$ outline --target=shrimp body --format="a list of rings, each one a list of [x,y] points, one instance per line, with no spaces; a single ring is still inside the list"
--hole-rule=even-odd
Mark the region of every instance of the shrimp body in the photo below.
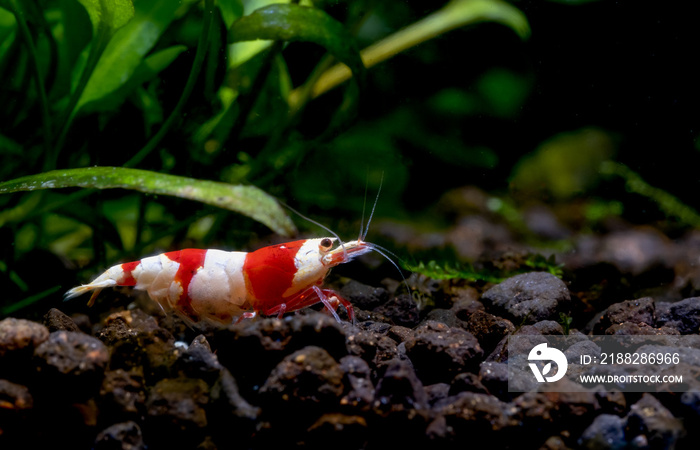
[[[118,286],[132,286],[138,290],[145,290],[151,299],[167,310],[173,310],[190,322],[208,319],[225,323],[252,317],[257,314],[282,316],[286,312],[298,310],[322,302],[338,321],[341,321],[335,311],[339,303],[345,307],[351,320],[355,317],[352,305],[333,291],[319,288],[331,268],[373,250],[373,246],[360,239],[332,248],[337,238],[318,238],[295,241],[266,247],[252,252],[228,252],[220,250],[187,249],[162,254],[113,266],[90,283],[70,289],[65,296],[66,300],[93,290],[90,305],[102,288]]]

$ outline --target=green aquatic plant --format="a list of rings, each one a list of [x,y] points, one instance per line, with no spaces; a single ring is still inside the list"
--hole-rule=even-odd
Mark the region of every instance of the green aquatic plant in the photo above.
[[[381,62],[456,28],[486,22],[499,23],[524,40],[529,34],[529,24],[521,11],[503,0],[453,0],[422,17],[406,13],[402,22],[394,22],[393,5],[408,11],[403,2],[350,1],[340,9],[336,1],[208,0],[163,1],[159,0],[0,0],[0,153],[3,162],[0,166],[0,277],[6,288],[0,315],[59,297],[59,283],[72,284],[72,280],[47,279],[48,286],[30,281],[43,264],[32,259],[35,252],[49,253],[90,272],[113,261],[172,246],[245,245],[254,236],[271,232],[290,237],[296,230],[286,212],[278,206],[276,197],[333,206],[334,195],[318,188],[325,178],[308,176],[326,172],[329,167],[358,172],[355,181],[366,177],[366,166],[338,164],[352,156],[379,167],[367,177],[370,188],[376,187],[382,169],[394,182],[384,195],[399,196],[407,178],[392,138],[378,137],[378,130],[342,134],[356,117],[368,70]],[[324,113],[308,120],[304,114],[324,95]],[[387,22],[387,33],[377,34],[362,25],[367,22]],[[344,197],[344,205],[357,208],[358,200]],[[289,174],[304,168],[293,184]],[[517,87],[519,82],[501,76],[502,81]],[[339,173],[334,182],[350,178]]]
[[[529,254],[526,258],[524,266],[525,270],[530,269],[545,271],[559,278],[563,278],[563,265],[556,262],[555,254],[548,257],[546,257],[540,254]]]
[[[564,335],[568,335],[570,334],[571,326],[573,322],[573,318],[571,315],[561,312],[559,314],[559,323],[561,324],[564,331]]]
[[[604,161],[600,166],[600,170],[601,174],[607,177],[618,177],[624,180],[626,189],[630,192],[638,194],[647,198],[654,202],[667,216],[674,217],[682,223],[696,228],[700,228],[700,214],[695,210],[668,192],[664,190],[649,184],[638,174],[625,165],[621,163],[613,161]]]
[[[421,261],[416,264],[403,262],[402,264],[405,269],[434,279],[443,280],[457,279],[472,282],[476,282],[499,283],[507,278],[511,277],[518,274],[533,271],[545,271],[560,278],[563,276],[563,266],[556,263],[554,254],[547,258],[538,254],[528,254],[522,261],[519,268],[515,270],[505,271],[492,268],[478,270],[471,264],[447,263],[439,263],[432,259],[426,263]]]
[[[450,280],[455,279],[466,280],[472,282],[488,282],[497,283],[506,278],[492,273],[488,271],[476,271],[471,264],[455,264],[445,263],[441,264],[433,260],[431,260],[426,263],[421,261],[416,264],[403,262],[403,268],[409,271],[423,275],[430,278],[441,280]]]

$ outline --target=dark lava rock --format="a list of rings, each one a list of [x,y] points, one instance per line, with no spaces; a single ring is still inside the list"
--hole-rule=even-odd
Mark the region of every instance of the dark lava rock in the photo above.
[[[508,442],[507,433],[498,433],[509,426],[509,405],[493,396],[474,392],[463,392],[454,397],[449,397],[436,405],[435,409],[445,418],[446,430],[446,439],[451,442],[460,439],[460,443],[466,444],[470,442],[470,436],[479,436],[480,442],[487,442],[491,445],[498,446]]]
[[[624,336],[641,335],[680,335],[679,331],[674,328],[666,326],[658,328],[654,328],[644,323],[638,324],[637,323],[625,322],[626,323],[616,324],[611,326],[605,330],[605,335],[620,335]]]
[[[574,435],[581,433],[600,410],[600,405],[595,392],[590,391],[580,390],[580,386],[573,382],[565,378],[559,382],[558,389],[567,390],[569,392],[546,392],[545,395],[556,404],[556,410],[559,417],[566,417],[566,428]]]
[[[428,406],[428,397],[422,384],[408,361],[396,359],[388,365],[384,374],[377,383],[375,394],[373,411],[377,414],[371,417],[370,428],[383,430],[373,436],[373,442],[383,448],[389,445],[409,446],[423,441],[426,436],[425,432],[429,417]]]
[[[35,348],[48,339],[49,335],[48,329],[43,325],[23,319],[8,318],[0,321],[0,361],[2,361],[1,367],[6,365],[4,358],[10,356],[31,356]]]
[[[451,386],[446,383],[438,383],[430,385],[424,386],[427,397],[428,404],[432,407],[439,401],[446,398],[450,395]]]
[[[458,374],[452,381],[449,387],[449,395],[455,395],[461,392],[472,392],[489,394],[489,390],[482,384],[479,375],[469,372]]]
[[[374,395],[374,387],[371,380],[371,370],[366,361],[357,356],[350,355],[343,357],[340,361],[340,367],[344,375],[344,383],[348,391],[340,401],[340,404],[352,409],[362,410],[366,410],[371,407]]]
[[[417,325],[419,321],[419,313],[418,306],[411,296],[408,294],[402,294],[391,299],[379,307],[374,309],[374,312],[381,314],[391,319],[395,324],[409,327],[413,327]]]
[[[23,385],[13,383],[0,378],[0,448],[4,448],[3,443],[8,446],[7,442],[11,440],[19,442],[23,442],[23,434],[27,432],[26,428],[27,420],[33,408],[34,400],[28,388]]]
[[[428,321],[414,331],[413,335],[406,340],[405,345],[407,355],[411,360],[421,380],[428,384],[440,382],[449,382],[458,373],[463,372],[470,368],[474,368],[477,360],[483,356],[483,351],[475,337],[470,333],[460,328],[451,328],[440,322]]]
[[[138,347],[138,340],[139,332],[130,326],[131,320],[131,313],[128,311],[111,315],[106,319],[104,327],[97,333],[97,337],[108,346],[132,344]]]
[[[396,342],[389,337],[366,331],[357,331],[359,332],[349,334],[347,338],[347,345],[348,353],[360,357],[373,367],[379,369],[383,367],[390,361],[398,357],[398,351]]]
[[[582,355],[589,355],[597,359],[600,359],[601,348],[592,341],[586,339],[574,343],[567,348],[564,353],[569,363],[576,363],[580,361]]]
[[[561,324],[553,320],[542,320],[537,322],[532,325],[540,334],[545,335],[563,335],[564,331]]]
[[[80,331],[80,329],[74,320],[56,308],[51,308],[47,314],[43,318],[44,325],[48,328],[50,332],[62,330],[69,331]]]
[[[650,448],[670,449],[676,447],[678,439],[686,433],[681,420],[677,418],[653,396],[645,392],[639,401],[632,405],[629,413],[627,417],[627,428],[628,438],[636,436],[635,440],[639,442],[644,440]]]
[[[206,337],[202,335],[198,335],[192,342],[185,351],[182,352],[175,363],[175,367],[184,375],[193,378],[198,378],[202,379],[211,385],[217,380],[223,367],[219,362],[217,356],[212,352]]]
[[[49,332],[46,327],[38,323],[22,319],[8,318],[0,321],[0,379],[6,379],[14,382],[23,383],[34,377],[34,368],[31,362],[35,348],[49,338]]]
[[[461,326],[462,322],[461,320],[457,318],[454,312],[450,310],[439,308],[429,311],[422,323],[429,321],[433,321],[442,323],[450,327],[457,327]]]
[[[146,405],[147,409],[146,425],[144,433],[144,437],[149,448],[153,447],[162,448],[172,445],[178,448],[188,448],[201,441],[208,422],[205,408],[209,400],[209,389],[206,383],[201,380],[185,378],[166,379],[159,380],[150,391]]]
[[[391,327],[388,332],[387,336],[394,340],[398,343],[403,342],[411,336],[413,332],[413,330],[407,327],[400,326],[396,325]]]
[[[490,353],[503,338],[508,335],[513,333],[515,329],[514,325],[509,320],[498,317],[483,311],[476,311],[469,317],[464,326],[466,330],[476,337],[485,353]]]
[[[377,322],[369,320],[368,321],[360,322],[356,324],[357,328],[374,333],[382,335],[387,335],[392,326],[390,323],[382,322]]]
[[[328,413],[322,415],[309,427],[305,437],[304,447],[309,448],[327,449],[330,441],[332,444],[333,449],[359,449],[364,447],[369,432],[367,420],[362,416],[356,415],[349,415],[338,413]]]
[[[83,396],[88,397],[96,393],[102,381],[105,368],[109,360],[109,352],[106,346],[99,340],[80,332],[62,331],[51,332],[48,339],[35,349],[35,358],[38,371],[41,377],[43,388],[51,390],[51,395],[60,397],[67,396],[73,399]]]
[[[396,359],[389,364],[384,374],[377,383],[374,400],[374,408],[382,414],[400,411],[423,410],[427,409],[428,401],[427,395],[421,382],[409,362]]]
[[[593,449],[600,449],[621,450],[627,448],[627,443],[625,435],[626,420],[615,415],[607,414],[601,414],[595,418],[593,422],[583,433],[577,442],[584,448]]]
[[[160,338],[167,341],[173,339],[169,332],[159,326],[155,318],[138,309],[122,311],[110,315],[105,321],[105,326],[97,335],[106,345],[111,346],[117,343],[121,343],[145,336],[162,335]]]
[[[681,403],[689,409],[696,417],[700,418],[700,392],[696,391],[690,391],[688,392],[684,392],[681,396]]]
[[[268,378],[259,390],[259,396],[261,407],[261,421],[255,434],[254,448],[269,448],[273,446],[289,447],[303,444],[308,438],[306,431],[314,425],[320,415],[330,411],[338,411],[345,405],[341,405],[343,394],[348,391],[344,383],[346,378],[339,364],[324,348],[309,346],[284,357],[274,368]]]
[[[241,322],[217,331],[209,341],[216,352],[219,362],[231,371],[245,396],[252,392],[264,383],[269,374],[282,358],[309,345],[320,346],[337,360],[348,354],[345,331],[332,317],[322,313],[312,312],[304,315],[291,316],[283,319],[269,318]]]
[[[226,368],[222,368],[220,377],[211,389],[210,396],[210,402],[207,413],[208,415],[209,429],[216,439],[228,448],[243,446],[254,431],[260,413],[260,409],[249,404],[240,394],[236,381]],[[233,428],[235,433],[230,432]]]
[[[547,438],[540,448],[540,450],[568,450],[572,449],[569,447],[561,436],[551,436]]]
[[[129,422],[117,423],[105,429],[98,434],[93,447],[94,450],[142,450],[146,448],[144,444],[140,427],[136,422],[128,421]]]
[[[615,265],[622,272],[637,276],[650,271],[656,267],[674,263],[669,259],[671,244],[667,237],[657,230],[649,228],[640,228],[632,230],[627,230],[611,233],[603,238],[597,251],[596,260],[609,262]]]
[[[515,335],[539,336],[542,336],[544,333],[539,329],[542,327],[534,326],[537,324],[532,324],[530,325],[524,325],[516,329]],[[548,323],[551,321],[547,321]],[[542,322],[537,322],[540,323]]]
[[[512,396],[508,392],[508,367],[507,363],[486,361],[481,364],[479,372],[479,378],[481,385],[485,387],[488,391],[490,393],[502,399],[508,399]]]
[[[235,380],[227,369],[223,368],[220,378],[211,390],[211,397],[215,405],[217,401],[221,400],[222,405],[218,409],[238,419],[245,421],[251,421],[257,418],[260,412],[259,408],[250,405],[240,394]],[[225,415],[217,414],[217,418]]]
[[[138,309],[111,314],[105,321],[105,326],[97,334],[98,338],[110,347],[112,354],[110,365],[112,369],[121,368],[128,371],[136,367],[142,367],[146,380],[151,383],[166,377],[172,377],[171,368],[178,358],[181,351],[175,348],[173,335],[168,331],[160,327],[155,319]]]
[[[546,433],[565,432],[572,436],[579,436],[585,428],[589,426],[595,415],[602,412],[598,398],[594,392],[586,391],[575,391],[579,386],[572,382],[568,384],[559,384],[559,389],[568,390],[570,392],[526,392],[515,398],[512,403],[515,408],[514,417],[521,421],[526,428],[541,430]]]
[[[123,420],[135,420],[143,416],[146,410],[145,404],[146,400],[146,392],[144,384],[143,373],[141,369],[133,369],[128,372],[122,369],[106,371],[100,392],[100,406],[103,413],[116,421]]]
[[[616,415],[622,415],[627,409],[627,401],[624,393],[617,391],[596,391],[595,395],[602,412],[609,413]]]
[[[466,321],[470,315],[477,311],[484,311],[484,305],[479,300],[479,294],[477,290],[472,287],[454,287],[451,294],[452,303],[452,307],[450,308],[460,320]]]
[[[16,384],[0,378],[0,413],[13,413],[32,409],[33,404],[33,399],[27,387],[22,385]]]
[[[514,276],[493,287],[484,293],[481,301],[497,315],[504,315],[516,324],[529,323],[534,323],[544,320],[557,320],[560,312],[568,312],[570,305],[570,295],[565,283],[555,276],[545,272],[531,272]]]
[[[513,418],[518,420],[526,429],[532,429],[537,430],[541,433],[551,433],[555,431],[556,423],[559,418],[557,410],[557,405],[554,399],[540,392],[527,392],[515,397],[511,403],[513,407]]]
[[[343,381],[344,374],[338,362],[325,349],[314,346],[308,346],[285,357],[273,370],[265,383],[260,389],[260,393],[270,404],[287,404],[289,408],[299,408],[298,411],[318,409],[321,405],[338,404],[345,387]]]
[[[538,329],[531,325],[525,325],[515,331],[514,335],[519,336],[529,336],[526,338],[522,337],[517,339],[509,339],[509,336],[504,337],[497,345],[495,349],[485,358],[485,361],[502,362],[508,362],[509,354],[514,355],[528,355],[530,350],[536,345],[547,342],[546,338],[542,334]]]
[[[643,323],[654,327],[655,319],[655,305],[652,297],[646,297],[634,300],[628,300],[609,306],[604,317],[611,324],[618,324],[626,322],[630,322],[639,324]]]
[[[599,320],[593,325],[593,332],[596,334],[605,334],[607,329],[612,326],[627,323],[641,325],[655,326],[655,305],[654,301],[650,296],[638,299],[625,301],[611,305],[600,315]]]
[[[378,322],[385,323],[390,325],[394,323],[390,318],[383,315],[377,312],[371,311],[367,311],[359,308],[355,308],[355,319],[356,324],[360,325],[365,322],[369,322],[378,323]]]
[[[677,329],[682,334],[695,334],[700,332],[700,297],[692,297],[673,303],[664,303],[660,302],[656,304],[656,326],[661,327],[665,326]]]
[[[371,310],[378,307],[383,304],[389,299],[389,295],[386,289],[382,287],[375,287],[363,284],[353,280],[352,280],[345,284],[340,291],[340,295],[351,303],[356,307],[365,310]]]

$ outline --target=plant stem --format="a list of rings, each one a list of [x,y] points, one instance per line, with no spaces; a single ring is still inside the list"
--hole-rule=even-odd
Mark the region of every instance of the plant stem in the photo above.
[[[53,170],[56,166],[59,154],[63,146],[76,112],[75,108],[78,104],[81,97],[97,64],[113,35],[111,29],[107,26],[100,26],[91,48],[84,68],[76,88],[71,97],[68,105],[64,112],[61,131],[51,154],[47,159],[45,164],[44,171]]]
[[[453,0],[439,10],[404,28],[361,51],[360,55],[365,67],[369,68],[415,46],[446,32],[469,24],[487,20],[504,23],[512,28],[524,39],[529,35],[529,27],[526,19],[522,12],[508,3],[497,0]],[[322,74],[313,87],[311,96],[315,98],[347,81],[352,75],[350,70],[345,64],[337,64]],[[289,96],[290,109],[295,110],[299,108],[299,103],[304,101],[305,94],[301,88],[296,88]]]
[[[61,285],[56,285],[41,292],[31,296],[19,301],[13,303],[0,309],[0,317],[14,313],[19,310],[26,308],[32,305],[46,297],[53,294],[57,292],[61,289]]]
[[[247,120],[261,93],[271,70],[271,64],[273,60],[282,49],[284,45],[284,41],[275,41],[270,47],[264,56],[259,70],[254,79],[252,84],[245,95],[239,96],[238,103],[239,107],[238,116],[229,134],[228,140],[237,141],[240,134],[243,130],[247,122]]]
[[[42,122],[44,133],[43,140],[46,154],[50,153],[51,133],[51,122],[48,101],[35,46],[32,37],[30,30],[24,17],[24,11],[20,3],[16,0],[11,0],[15,14],[19,32],[29,51],[30,59],[40,103]]]
[[[141,150],[137,153],[122,166],[127,167],[133,167],[137,165],[154,150],[176,122],[181,119],[181,112],[187,102],[196,82],[202,67],[204,58],[208,50],[208,45],[210,38],[211,25],[214,17],[214,0],[206,0],[204,11],[205,16],[201,33],[199,37],[197,48],[193,64],[186,84],[177,104],[169,116],[158,131]]]

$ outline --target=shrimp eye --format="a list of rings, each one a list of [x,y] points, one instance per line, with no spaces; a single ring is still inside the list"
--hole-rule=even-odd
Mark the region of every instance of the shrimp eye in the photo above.
[[[324,238],[320,243],[320,247],[321,247],[326,250],[330,249],[330,248],[332,245],[332,240],[329,238]]]

